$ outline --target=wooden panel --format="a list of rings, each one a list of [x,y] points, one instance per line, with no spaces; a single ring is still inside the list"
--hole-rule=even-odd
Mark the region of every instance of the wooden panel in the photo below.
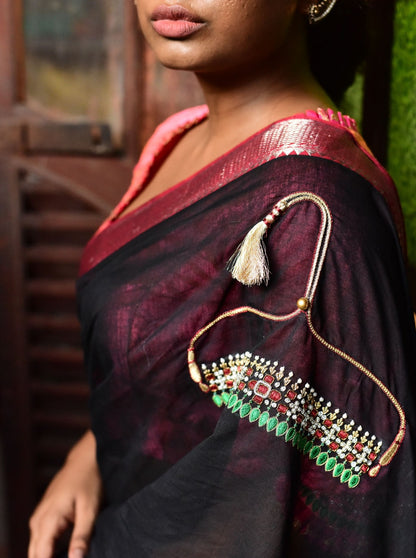
[[[0,288],[2,345],[0,358],[6,372],[2,379],[2,423],[8,426],[4,433],[8,484],[13,495],[9,502],[9,516],[13,527],[11,531],[13,558],[24,558],[27,541],[27,520],[35,503],[62,462],[68,449],[89,425],[87,402],[88,392],[84,370],[79,327],[76,316],[75,281],[83,247],[102,219],[107,205],[92,192],[27,159],[9,159],[0,165],[1,195],[0,261],[2,268]]]
[[[19,2],[11,2],[8,0],[0,0],[0,50],[1,54],[0,59],[0,74],[2,78],[0,81],[0,109],[11,108],[18,97],[17,86],[18,88],[15,63],[15,49],[16,45],[15,40],[15,31],[16,4]]]
[[[83,247],[103,218],[103,202],[81,187],[33,162],[19,160],[16,162],[20,177],[22,256],[24,264],[24,284],[26,320],[27,362],[28,367],[34,466],[34,484],[35,494],[38,499],[55,471],[62,463],[68,449],[89,425],[87,404],[88,392],[84,371],[79,327],[76,317],[75,281]]]
[[[0,360],[2,364],[1,385],[1,417],[8,499],[7,506],[7,514],[10,526],[10,537],[11,556],[23,558],[27,542],[27,519],[35,501],[34,470],[34,456],[32,442],[31,407],[27,355],[27,341],[25,333],[24,274],[22,265],[21,246],[21,232],[19,224],[20,202],[17,184],[17,174],[4,157],[0,162],[0,257],[1,272],[0,277],[0,328],[2,335],[0,346]]]
[[[50,122],[37,122],[35,123],[29,123],[24,126],[24,134],[25,150],[30,153],[37,152],[62,153],[71,154],[76,153],[102,155],[107,155],[115,152],[111,135],[111,130],[109,125],[96,123],[69,124]]]
[[[25,183],[24,188],[30,190],[33,186],[36,190],[36,195],[40,196],[42,191],[48,191],[48,183],[57,184],[71,195],[71,199],[82,199],[92,211],[97,212],[104,217],[110,212],[114,204],[118,202],[130,182],[132,170],[132,162],[127,159],[77,157],[61,156],[40,156],[13,158],[17,165],[33,173]],[[42,177],[42,187],[38,183]],[[65,203],[69,205],[70,199],[68,198]],[[36,181],[35,185],[30,181]],[[53,210],[53,204],[49,209]],[[52,192],[57,191],[52,188]],[[42,203],[47,203],[45,199]]]

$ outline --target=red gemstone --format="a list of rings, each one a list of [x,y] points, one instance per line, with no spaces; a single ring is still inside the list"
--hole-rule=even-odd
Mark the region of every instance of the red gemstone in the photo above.
[[[249,390],[253,390],[257,383],[257,381],[255,380],[251,380],[250,382],[249,380],[248,387],[251,389]]]
[[[234,383],[233,380],[226,380],[226,382],[225,382],[227,387],[233,387]]]
[[[230,375],[231,373],[231,372],[230,368],[225,368],[224,371],[224,375]]]
[[[238,388],[240,391],[244,389],[245,385],[245,383],[244,382],[240,382],[240,385],[239,383]]]
[[[206,375],[206,380],[210,381],[215,379],[215,375],[211,373]]]
[[[264,377],[264,381],[270,384],[272,384],[274,380],[273,376],[269,375],[267,375]]]
[[[263,402],[263,398],[257,395],[256,394],[253,398],[253,402],[258,403],[256,404],[261,404]]]
[[[253,371],[253,370],[252,368],[248,368],[246,372],[246,373],[248,376],[252,375]]]
[[[315,435],[315,437],[320,438],[323,436],[323,435],[322,431],[318,430],[316,430]]]
[[[351,462],[354,461],[354,455],[350,453],[350,455],[349,453],[346,457],[347,461]]]
[[[277,390],[272,390],[269,396],[271,400],[275,401],[279,401],[281,399],[281,395],[280,392],[276,391]]]
[[[294,392],[295,391],[289,390],[287,394],[287,397],[292,400],[295,399],[297,394]]]
[[[363,464],[361,467],[361,471],[365,473],[369,470],[369,467],[367,465]]]
[[[269,388],[263,384],[258,384],[256,389],[259,394],[262,395],[267,395],[269,392]]]
[[[309,406],[308,403],[305,403],[303,406],[304,409],[307,410]]]
[[[354,446],[357,451],[361,452],[363,450],[364,446],[363,444],[359,443],[358,443]]]
[[[326,419],[323,424],[328,428],[330,428],[332,425],[333,424],[331,420],[327,419]]]
[[[312,409],[311,414],[313,417],[316,417],[318,413],[316,409]]]
[[[304,419],[304,416],[300,414],[299,416],[298,414],[296,421],[297,419],[297,423],[301,423]]]
[[[342,430],[338,433],[338,437],[343,440],[347,439],[348,437],[348,433]]]
[[[282,404],[278,405],[277,409],[279,413],[286,413],[288,409],[288,407]]]
[[[335,442],[331,442],[331,444],[329,446],[331,450],[335,451],[339,448],[339,444]]]
[[[372,461],[376,459],[376,454],[377,453],[371,452],[369,456],[369,459]]]
[[[216,384],[212,384],[210,387],[210,391],[214,392],[218,390],[218,386]]]

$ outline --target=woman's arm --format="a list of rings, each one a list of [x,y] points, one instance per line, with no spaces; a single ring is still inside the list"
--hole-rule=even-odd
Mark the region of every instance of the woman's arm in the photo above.
[[[69,558],[81,558],[86,554],[93,525],[99,509],[102,491],[102,484],[96,460],[96,444],[94,436],[91,431],[87,432],[71,450],[62,469],[56,474],[30,519],[30,528],[31,534],[28,558],[52,558],[55,541],[68,529],[73,525],[73,529],[68,552]]]

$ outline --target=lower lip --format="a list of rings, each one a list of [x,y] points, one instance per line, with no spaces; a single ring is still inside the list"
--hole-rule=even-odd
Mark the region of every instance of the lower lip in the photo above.
[[[178,39],[186,37],[191,35],[203,27],[204,23],[199,22],[195,22],[183,20],[167,20],[156,20],[151,22],[152,25],[155,31],[160,35],[167,38],[174,38]]]

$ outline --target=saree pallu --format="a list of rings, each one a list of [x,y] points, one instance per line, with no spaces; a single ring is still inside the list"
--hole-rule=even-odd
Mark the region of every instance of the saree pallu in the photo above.
[[[79,310],[91,395],[92,424],[105,491],[105,506],[98,518],[89,552],[89,558],[235,558],[349,557],[396,558],[416,556],[414,397],[415,336],[400,246],[391,212],[381,192],[391,193],[391,184],[377,171],[360,174],[331,154],[331,124],[320,123],[328,137],[320,153],[276,156],[264,161],[260,148],[256,159],[250,149],[258,134],[190,179],[209,191],[128,240],[83,273],[78,282]],[[270,214],[273,207],[284,208],[265,239],[271,276],[268,284],[248,287],[233,279],[225,267],[249,229]],[[224,165],[243,151],[250,154],[249,168],[224,183]],[[337,141],[353,152],[345,160],[369,162],[359,146],[351,144],[351,132],[338,130]],[[164,197],[125,218],[146,220],[146,211],[169,211]],[[190,366],[197,365],[201,377],[191,380],[186,355],[191,347]],[[190,184],[184,180],[173,194],[179,196]],[[111,226],[101,234],[111,235]]]

